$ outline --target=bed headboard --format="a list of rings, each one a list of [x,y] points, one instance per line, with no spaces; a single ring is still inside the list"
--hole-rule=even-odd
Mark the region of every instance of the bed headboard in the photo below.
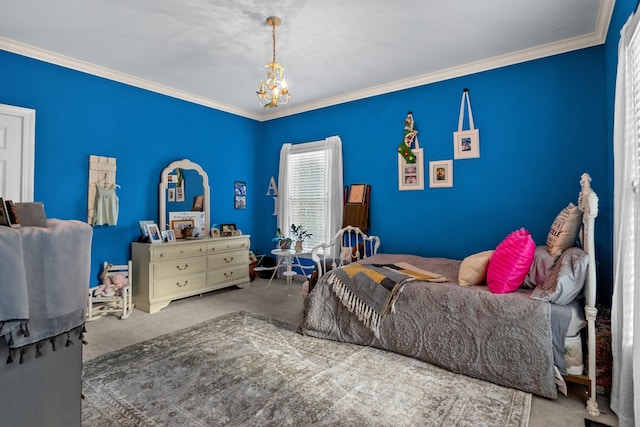
[[[587,402],[587,410],[592,415],[598,415],[599,411],[596,399],[596,357],[595,344],[596,340],[595,325],[595,320],[597,316],[596,301],[596,292],[597,286],[595,252],[594,235],[594,229],[595,219],[598,214],[598,197],[591,187],[591,178],[589,174],[583,173],[580,180],[581,188],[578,199],[578,208],[583,212],[582,223],[582,233],[581,238],[583,246],[583,250],[589,255],[589,260],[584,295],[585,293],[585,316],[587,321],[588,337],[588,373],[589,379],[590,397]]]
[[[348,226],[341,229],[337,232],[329,243],[324,243],[317,246],[312,249],[311,257],[317,266],[318,278],[322,276],[326,271],[352,261],[362,259],[376,254],[380,244],[380,239],[376,236],[368,236],[357,227]]]
[[[596,299],[596,276],[594,234],[594,227],[595,219],[598,214],[598,197],[591,187],[591,178],[588,173],[583,173],[580,180],[581,188],[578,199],[578,208],[583,212],[582,223],[582,234],[581,238],[583,246],[583,250],[589,255],[590,259],[585,286],[586,306],[595,307]]]

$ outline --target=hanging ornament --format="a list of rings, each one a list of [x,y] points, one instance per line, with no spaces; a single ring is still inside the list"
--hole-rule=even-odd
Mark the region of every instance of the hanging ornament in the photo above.
[[[398,153],[404,158],[407,163],[415,163],[416,158],[412,150],[414,143],[417,143],[417,137],[418,131],[415,127],[415,124],[412,113],[413,112],[409,111],[404,121],[404,137],[402,142],[398,147]]]

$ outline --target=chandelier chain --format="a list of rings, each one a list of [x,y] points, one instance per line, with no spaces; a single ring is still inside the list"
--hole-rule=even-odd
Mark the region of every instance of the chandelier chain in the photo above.
[[[285,69],[276,62],[276,27],[280,25],[280,18],[272,16],[267,18],[267,23],[272,26],[272,62],[265,66],[266,75],[260,82],[258,91],[256,91],[259,101],[263,106],[263,108],[273,108],[287,103],[291,96],[289,92],[284,74]]]

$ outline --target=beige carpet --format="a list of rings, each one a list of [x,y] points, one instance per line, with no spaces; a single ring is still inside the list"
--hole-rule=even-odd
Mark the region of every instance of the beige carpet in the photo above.
[[[317,425],[438,426],[473,425],[527,426],[531,402],[530,394],[455,374],[413,359],[375,349],[316,339],[295,334],[292,327],[244,312],[227,315],[93,359],[83,364],[83,389],[87,397],[83,404],[83,426],[168,425],[211,426],[224,425],[247,426]]]

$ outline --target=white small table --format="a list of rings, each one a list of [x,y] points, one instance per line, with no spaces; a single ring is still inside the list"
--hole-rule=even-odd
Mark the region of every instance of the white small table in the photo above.
[[[276,257],[277,262],[271,277],[266,288],[268,289],[279,268],[283,266],[286,267],[285,271],[282,273],[286,278],[288,290],[288,296],[292,295],[292,278],[298,274],[293,270],[293,266],[299,267],[304,271],[305,268],[313,268],[313,266],[303,266],[298,257],[310,256],[310,252],[297,252],[293,249],[274,249],[270,252]]]

